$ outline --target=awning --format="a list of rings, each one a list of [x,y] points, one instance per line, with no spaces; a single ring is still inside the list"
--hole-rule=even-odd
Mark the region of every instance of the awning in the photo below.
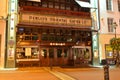
[[[92,8],[92,5],[88,2],[81,1],[79,0],[75,0],[81,7],[90,8]]]

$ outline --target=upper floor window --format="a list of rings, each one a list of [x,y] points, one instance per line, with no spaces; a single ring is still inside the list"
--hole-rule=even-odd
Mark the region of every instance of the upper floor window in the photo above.
[[[53,2],[49,2],[49,8],[53,8]]]
[[[106,6],[107,10],[112,11],[112,0],[106,0]]]
[[[42,7],[47,7],[47,2],[42,2]]]
[[[118,0],[118,11],[120,11],[120,0]]]
[[[120,18],[119,20],[119,26],[120,24]]]
[[[108,25],[108,32],[114,32],[114,29],[112,25],[113,25],[113,18],[109,18],[107,19]]]

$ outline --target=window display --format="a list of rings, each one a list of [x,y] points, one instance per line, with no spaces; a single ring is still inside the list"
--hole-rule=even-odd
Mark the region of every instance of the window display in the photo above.
[[[17,59],[37,59],[39,55],[39,53],[38,48],[34,47],[36,48],[26,47],[20,47],[16,49],[16,55]]]

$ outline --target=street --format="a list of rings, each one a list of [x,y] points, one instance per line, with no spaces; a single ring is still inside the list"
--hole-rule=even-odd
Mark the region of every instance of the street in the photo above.
[[[42,67],[38,68],[23,68],[15,70],[0,70],[0,80],[104,80],[104,72],[103,68],[67,68],[53,67],[53,71],[52,69],[51,71],[49,67]],[[120,68],[110,68],[109,71],[109,76],[110,80],[120,80],[119,74],[120,72]]]

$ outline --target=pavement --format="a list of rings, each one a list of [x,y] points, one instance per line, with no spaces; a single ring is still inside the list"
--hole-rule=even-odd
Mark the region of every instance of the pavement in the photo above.
[[[102,76],[103,76],[103,70],[102,72],[103,66],[97,66],[99,67],[84,68],[67,68],[55,67],[49,68],[51,67],[33,67],[19,68],[5,69],[1,69],[0,72],[0,80],[34,80],[32,79],[37,80],[79,80],[78,77],[79,79],[80,75],[83,75],[80,73],[84,73],[84,71],[93,71],[91,72],[95,71],[98,72],[96,71],[100,72],[97,70],[102,70],[100,71]],[[114,69],[114,67],[110,67],[110,69]]]
[[[17,80],[15,79],[20,80],[34,80],[32,79],[37,80],[77,80],[73,78],[74,77],[68,76],[68,75],[61,72],[57,71],[57,69],[62,70],[63,70],[63,69],[59,67],[54,67],[51,71],[51,68],[49,67],[28,67],[26,68],[19,68],[9,69],[11,68],[7,69],[1,69],[0,72],[0,80]]]

